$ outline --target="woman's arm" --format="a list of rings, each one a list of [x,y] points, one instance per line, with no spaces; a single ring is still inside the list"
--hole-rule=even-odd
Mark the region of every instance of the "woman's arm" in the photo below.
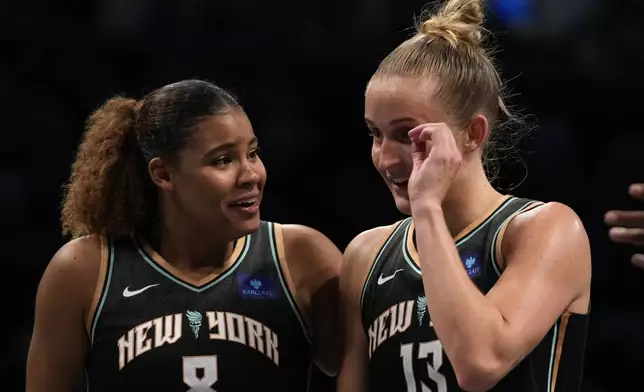
[[[39,285],[37,295],[34,327],[27,360],[26,392],[67,392],[84,389],[83,378],[84,362],[89,348],[88,329],[88,312],[93,298],[100,266],[101,248],[101,240],[97,237],[85,237],[66,244],[55,254],[46,269]]]
[[[463,389],[470,391],[489,390],[535,347],[564,311],[576,301],[588,301],[591,275],[589,242],[581,221],[569,207],[556,203],[548,204],[516,216],[507,226],[502,247],[506,268],[496,284],[486,295],[482,294],[470,279],[464,269],[439,205],[418,207],[414,214],[419,256],[428,308],[435,330],[454,369],[459,383]]]

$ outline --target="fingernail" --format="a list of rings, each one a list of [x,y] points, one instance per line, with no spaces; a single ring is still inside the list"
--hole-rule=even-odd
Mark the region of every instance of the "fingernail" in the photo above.
[[[640,196],[643,195],[644,195],[644,184],[632,184],[629,188],[629,193]]]
[[[622,227],[614,227],[610,229],[609,232],[612,235],[616,235],[618,236],[626,233],[627,231],[627,229]]]
[[[604,221],[607,223],[609,223],[613,222],[617,220],[617,214],[614,212],[610,211],[606,213],[604,217]]]
[[[644,255],[642,254],[634,254],[631,258],[631,262],[636,266],[644,269]]]

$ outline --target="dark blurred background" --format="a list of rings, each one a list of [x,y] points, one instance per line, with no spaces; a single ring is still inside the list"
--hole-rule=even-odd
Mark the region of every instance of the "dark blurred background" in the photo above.
[[[5,283],[0,288],[5,300],[5,341],[0,360],[5,378],[0,391],[24,390],[25,361],[32,326],[35,292],[41,275],[54,252],[64,243],[58,223],[62,184],[66,181],[86,116],[111,95],[121,93],[136,97],[167,83],[191,77],[209,79],[239,96],[260,138],[269,178],[262,217],[269,220],[310,225],[328,235],[342,249],[360,231],[400,219],[387,190],[370,164],[370,139],[362,120],[364,87],[379,61],[410,34],[409,25],[425,4],[423,0],[309,0],[305,1],[197,0],[168,1],[150,0],[36,1],[4,2],[0,12],[2,52],[0,66],[6,139],[1,144],[4,164],[0,173],[2,212],[6,221]],[[644,1],[634,0],[488,0],[489,29],[496,34],[497,57],[512,94],[512,103],[535,115],[540,128],[523,138],[519,146],[523,163],[503,164],[498,186],[518,196],[568,203],[582,217],[591,238],[594,264],[592,311],[584,391],[644,390],[639,371],[644,364],[644,273],[628,262],[634,250],[609,243],[602,215],[609,209],[643,208],[628,199],[627,188],[631,182],[644,182],[644,142],[641,104],[644,82]]]

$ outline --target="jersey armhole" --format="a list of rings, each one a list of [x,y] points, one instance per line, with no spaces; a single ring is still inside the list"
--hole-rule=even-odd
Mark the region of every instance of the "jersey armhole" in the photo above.
[[[100,263],[98,276],[92,301],[85,320],[87,333],[91,344],[94,339],[94,333],[99,316],[103,306],[109,285],[112,270],[113,250],[109,238],[105,235],[100,235]]]
[[[553,337],[551,349],[551,354],[549,364],[548,374],[550,389],[551,391],[555,391],[556,384],[560,365],[561,358],[563,351],[564,340],[566,336],[568,322],[571,314],[567,311],[564,311],[554,324],[553,331]]]
[[[302,327],[305,337],[311,344],[312,342],[309,324],[303,316],[305,308],[297,292],[296,287],[292,279],[286,260],[286,255],[283,236],[282,225],[272,222],[270,230],[272,239],[273,255],[274,260],[283,285],[285,285],[284,290],[293,309]]]
[[[402,220],[393,224],[387,228],[386,233],[376,244],[372,250],[370,256],[370,266],[369,271],[362,285],[360,299],[360,308],[362,309],[367,288],[370,280],[372,276],[378,262],[382,254],[393,237],[396,232],[405,225],[402,224],[407,220]]]
[[[509,217],[504,220],[497,230],[492,241],[490,253],[493,267],[499,277],[505,268],[505,261],[502,252],[502,243],[506,229],[510,222],[517,216],[540,206],[544,205],[544,203],[539,201],[532,201],[527,204],[510,215]]]

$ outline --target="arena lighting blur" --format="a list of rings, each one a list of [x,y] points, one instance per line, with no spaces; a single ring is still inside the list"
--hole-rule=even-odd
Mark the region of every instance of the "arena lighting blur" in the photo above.
[[[578,26],[586,20],[608,0],[488,0],[487,5],[490,15],[501,30],[506,29],[510,30],[515,38],[528,38],[532,39],[539,38],[550,39],[566,37]]]
[[[534,4],[535,0],[490,0],[489,4],[489,8],[498,19],[501,24],[506,27],[519,28],[525,27],[533,21],[535,16]]]

